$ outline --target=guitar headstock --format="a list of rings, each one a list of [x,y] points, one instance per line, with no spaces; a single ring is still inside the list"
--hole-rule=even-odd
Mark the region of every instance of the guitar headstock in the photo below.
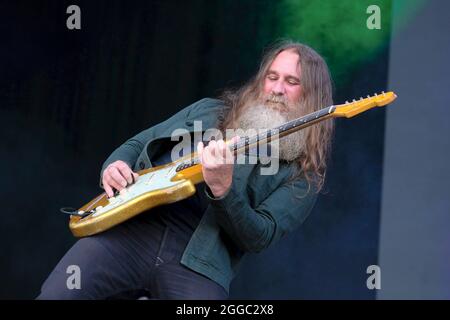
[[[332,114],[333,117],[343,117],[350,118],[368,110],[375,107],[384,106],[394,101],[397,97],[394,92],[384,92],[384,91],[380,94],[375,94],[372,96],[367,96],[367,98],[360,98],[360,100],[355,100],[355,99],[351,102],[346,102],[345,104],[335,105],[336,109]]]

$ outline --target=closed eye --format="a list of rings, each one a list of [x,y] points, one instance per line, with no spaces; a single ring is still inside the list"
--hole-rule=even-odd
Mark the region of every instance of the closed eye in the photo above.
[[[300,83],[300,81],[299,80],[295,78],[289,77],[287,80],[287,82],[291,85],[299,85]]]

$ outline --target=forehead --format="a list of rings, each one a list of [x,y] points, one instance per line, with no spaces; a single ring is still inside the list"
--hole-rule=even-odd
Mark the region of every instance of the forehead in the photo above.
[[[299,57],[297,53],[289,50],[286,50],[279,53],[273,61],[269,67],[269,71],[274,71],[280,74],[283,74],[295,76],[300,76],[300,70]]]

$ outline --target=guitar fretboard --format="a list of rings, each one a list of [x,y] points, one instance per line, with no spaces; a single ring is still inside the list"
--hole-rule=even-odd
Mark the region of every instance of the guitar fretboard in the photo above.
[[[239,141],[228,146],[233,153],[235,155],[249,150],[250,146],[269,142],[274,139],[278,139],[284,136],[302,129],[322,120],[335,111],[335,106],[330,106],[296,119],[292,120],[277,127],[265,131],[252,136],[242,137]],[[194,157],[183,161],[176,167],[176,172],[180,171],[200,163],[198,157]]]

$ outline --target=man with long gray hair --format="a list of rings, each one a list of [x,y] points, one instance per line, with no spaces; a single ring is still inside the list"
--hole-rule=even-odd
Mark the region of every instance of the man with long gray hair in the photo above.
[[[229,286],[238,269],[239,262],[247,252],[260,252],[301,225],[308,216],[324,183],[333,125],[330,119],[281,138],[275,151],[279,164],[277,172],[271,175],[262,175],[259,170],[267,164],[261,162],[236,164],[232,152],[223,139],[191,141],[191,145],[197,152],[201,163],[204,183],[198,184],[196,194],[184,200],[151,209],[105,232],[79,240],[63,257],[43,285],[38,299],[89,299],[132,298],[143,294],[153,299],[226,299],[229,294]],[[203,128],[214,128],[223,133],[229,130],[267,130],[332,104],[331,80],[326,63],[314,50],[302,44],[283,40],[267,50],[256,75],[238,90],[226,90],[218,99],[203,99],[185,108],[164,122],[139,133],[117,148],[104,163],[100,175],[101,185],[109,197],[130,185],[138,176],[136,171],[174,161],[171,151],[175,146],[170,136],[174,130],[182,128],[191,136],[196,135],[194,122],[200,120]],[[66,270],[73,265],[79,267],[81,279],[79,288],[68,288]],[[235,136],[232,141],[237,142],[240,138]]]

